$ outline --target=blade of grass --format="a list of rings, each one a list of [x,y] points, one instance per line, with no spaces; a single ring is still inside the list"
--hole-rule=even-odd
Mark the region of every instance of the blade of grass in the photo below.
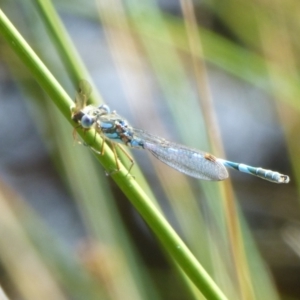
[[[90,100],[94,103],[99,103],[100,95],[97,90],[94,86],[92,81],[73,44],[67,32],[55,10],[53,6],[51,1],[47,0],[35,0],[34,3],[38,9],[41,15],[42,19],[48,30],[52,38],[53,42],[57,49],[62,61],[66,68],[69,74],[73,74],[74,79],[77,84],[80,78],[88,79],[91,84],[93,88],[93,92]],[[140,184],[143,188],[149,195],[153,196],[152,192],[142,174],[138,166],[135,166],[134,170],[134,174],[140,179]],[[121,161],[124,162],[124,153],[119,153]],[[125,157],[125,162],[129,161]],[[130,152],[128,148],[126,152]]]
[[[144,44],[153,67],[156,71],[156,75],[163,89],[167,94],[166,98],[171,100],[169,105],[174,114],[179,133],[183,131],[186,126],[189,132],[182,133],[182,139],[187,140],[189,135],[193,138],[187,144],[195,143],[195,136],[200,139],[199,134],[190,134],[196,127],[197,131],[200,126],[192,126],[197,123],[190,120],[195,120],[202,116],[195,113],[196,105],[186,105],[186,101],[182,101],[182,97],[178,94],[178,88],[179,84],[184,85],[187,76],[181,76],[182,70],[178,61],[175,49],[178,45],[171,39],[175,34],[178,41],[180,37],[187,36],[182,31],[182,21],[178,19],[178,24],[173,28],[171,23],[168,22],[168,16],[165,20],[161,15],[160,11],[156,12],[156,9],[148,7],[146,16],[144,11],[139,15],[135,10],[132,19],[132,26],[134,30],[140,34],[140,39]],[[232,200],[228,203],[224,203],[223,207],[220,206],[221,201],[209,201],[209,205],[217,221],[220,225],[222,217],[217,217],[216,211],[220,211],[220,215],[224,217],[224,210],[227,216],[227,221],[231,224],[230,228],[231,236],[231,244],[232,252],[226,253],[227,247],[222,247],[222,253],[224,256],[229,254],[229,257],[233,257],[236,261],[235,265],[231,269],[240,268],[240,283],[244,285],[250,284],[245,290],[245,300],[249,295],[253,294],[252,281],[248,273],[248,262],[244,252],[244,244],[239,226],[240,218],[238,210],[235,206],[235,202],[233,194],[231,190],[226,188],[227,199]],[[209,199],[211,200],[218,196],[203,183],[202,190],[206,191]],[[171,187],[171,193],[176,194],[176,187]],[[159,39],[159,54],[157,48],[157,41],[152,39]],[[199,50],[196,57],[203,59]],[[189,113],[184,114],[188,107],[192,108]],[[181,48],[186,48],[186,39]],[[180,34],[175,30],[181,26]],[[182,107],[175,112],[175,108],[181,105]],[[165,74],[166,71],[174,75]],[[165,187],[167,181],[163,180]],[[146,33],[148,38],[144,38]],[[181,223],[184,218],[180,218]],[[228,229],[228,223],[227,226],[222,225]],[[176,87],[174,90],[174,81]],[[190,121],[192,125],[188,125]],[[174,199],[174,195],[170,198]],[[168,28],[165,27],[168,23]],[[172,32],[172,37],[169,36]],[[226,199],[223,194],[223,199]],[[215,234],[214,238],[218,237]],[[234,284],[237,281],[233,280]],[[215,209],[218,205],[220,207]],[[213,243],[217,244],[215,240]]]
[[[11,279],[19,291],[25,299],[30,299],[34,300],[43,299],[53,299],[64,300],[66,299],[61,289],[50,273],[48,269],[38,255],[24,231],[23,227],[17,220],[10,208],[9,205],[11,197],[16,198],[11,191],[5,194],[4,184],[0,182],[0,206],[1,210],[0,233],[3,240],[0,246],[0,258]],[[37,274],[39,275],[39,284],[31,280],[31,276],[27,276],[28,273]],[[17,260],[16,257],[22,257],[22,260]],[[6,195],[11,195],[10,200]]]
[[[100,95],[97,91],[89,74],[70,38],[64,27],[51,2],[47,0],[36,0],[32,2],[37,8],[42,18],[42,20],[46,26],[56,47],[66,69],[74,84],[77,90],[77,85],[80,79],[87,79],[92,86],[93,90],[90,100],[94,103],[99,103],[99,101],[103,102]]]
[[[152,122],[156,127],[160,128],[164,127],[160,118],[156,117],[156,111],[152,97],[151,88],[149,84],[145,62],[143,53],[140,48],[140,44],[132,30],[126,12],[126,10],[122,1],[116,1],[107,5],[107,1],[99,0],[97,2],[100,19],[110,50],[111,55],[115,63],[117,71],[121,81],[123,90],[128,101],[125,105],[132,111],[132,115],[139,123],[143,120],[147,119],[149,115],[153,116]],[[173,189],[175,197],[171,197],[171,193],[167,194],[168,198],[173,200],[181,193],[185,198],[189,198],[189,190],[174,187],[174,176],[170,182],[167,178],[161,178],[162,172],[158,172],[157,168],[154,168],[163,188],[168,181]],[[204,252],[206,241],[199,237],[199,231],[194,230],[185,230],[185,238],[189,236],[189,246],[193,249],[192,244],[198,244],[201,239],[202,247],[194,247],[194,253],[196,256],[199,251]],[[200,217],[200,212],[196,209],[191,209],[188,214],[186,208],[188,201],[181,201],[181,206],[185,206],[185,210],[177,210],[182,213],[177,218],[180,222],[180,226],[182,227],[185,219],[191,219],[191,213],[195,215],[195,219],[197,224]],[[178,266],[176,264],[178,271],[180,269],[181,281],[186,283],[191,299],[198,299],[202,296]],[[176,176],[180,179],[180,187],[184,187],[184,183],[189,181],[181,174],[171,171]],[[127,70],[134,69],[136,76],[132,77],[127,77]],[[141,105],[143,105],[143,109],[140,111]],[[143,101],[139,101],[142,97]],[[191,235],[195,235],[193,239]],[[187,298],[187,293],[184,294]],[[151,161],[156,160],[152,158]],[[163,168],[165,166],[159,165]],[[205,266],[208,271],[210,270]],[[210,260],[204,260],[205,262]]]
[[[139,255],[134,251],[134,247],[130,246],[130,240],[127,234],[126,229],[120,220],[120,216],[118,210],[115,206],[115,201],[107,179],[104,174],[91,157],[90,152],[82,147],[73,147],[71,141],[71,130],[57,110],[53,105],[47,105],[48,101],[38,106],[45,106],[38,114],[44,117],[50,116],[47,121],[52,126],[52,135],[55,139],[58,151],[53,151],[60,154],[53,157],[63,179],[67,181],[70,189],[74,197],[77,201],[78,208],[88,232],[89,238],[92,242],[88,250],[100,252],[105,256],[105,252],[98,251],[100,247],[104,249],[112,249],[107,253],[115,253],[115,259],[104,259],[106,262],[103,267],[96,263],[97,274],[102,274],[99,278],[100,283],[102,283],[109,294],[113,294],[112,298],[117,299],[122,299],[122,294],[126,293],[129,298],[136,299],[159,299],[155,288],[143,268],[143,264],[139,260]],[[71,68],[67,66],[69,64],[76,66],[79,56],[72,56],[73,51],[68,48],[74,48],[70,38],[68,42],[60,41],[63,36],[69,36],[62,23],[54,24],[58,18],[54,9],[48,15],[48,10],[44,9],[40,15],[41,19],[47,24],[48,30],[51,26],[52,45],[47,45],[47,43],[39,43],[39,52],[44,53],[47,47],[52,46],[57,48],[63,64],[68,61],[66,68],[70,73],[75,71]],[[32,32],[38,42],[43,40],[45,33],[40,31],[36,32],[35,28],[30,28],[28,32]],[[118,276],[113,276],[116,271],[115,265],[118,260],[118,272],[124,273],[123,280]],[[104,266],[108,269],[111,267],[110,272],[104,272]],[[43,96],[36,97],[36,101],[40,101]],[[32,7],[29,7],[26,11],[32,12]],[[56,61],[53,61],[52,67],[54,70]],[[27,14],[28,19],[32,16]],[[37,119],[34,115],[32,119]],[[62,45],[56,45],[60,42]],[[42,124],[36,124],[40,127]],[[30,24],[30,20],[26,21]],[[36,22],[32,25],[36,26]]]
[[[1,243],[0,252],[1,260],[5,257],[4,265],[18,288],[26,299],[53,299],[60,299],[64,296],[56,296],[57,290],[63,285],[65,289],[62,294],[65,295],[65,290],[75,299],[107,299],[100,285],[94,280],[79,263],[75,255],[70,255],[70,249],[65,245],[64,241],[59,240],[53,233],[21,197],[5,185],[4,183],[0,182],[0,203],[3,215],[0,221],[0,227],[3,231],[2,236],[4,240],[7,235],[6,243]],[[41,281],[38,285],[32,280],[33,276]],[[52,290],[51,286],[54,284],[58,285]],[[48,289],[39,289],[45,285]],[[33,291],[38,298],[32,296]],[[47,291],[47,295],[40,294]],[[26,261],[30,261],[29,267]]]
[[[122,165],[120,171],[113,175],[112,177],[154,232],[169,254],[185,272],[207,299],[226,299],[225,295],[213,281],[192,254],[173,229],[132,177],[128,176],[127,171]],[[50,96],[53,101],[71,124],[69,109],[72,101],[49,71],[14,27],[7,18],[4,13],[0,9],[0,27],[2,35],[11,46],[14,51],[28,68],[42,87]],[[109,171],[114,164],[114,157],[108,147],[105,147],[106,153],[104,157],[97,156],[97,160]],[[85,142],[90,143],[94,137],[93,131],[82,136]],[[95,144],[100,148],[101,146],[101,140],[98,136]]]

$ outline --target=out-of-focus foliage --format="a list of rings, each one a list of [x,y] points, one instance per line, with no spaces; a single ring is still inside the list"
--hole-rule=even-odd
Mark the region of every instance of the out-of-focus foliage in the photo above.
[[[289,185],[276,185],[235,172],[226,183],[205,182],[191,179],[170,169],[142,151],[132,153],[146,178],[134,167],[131,175],[147,190],[149,186],[164,214],[197,258],[229,299],[297,299],[300,294],[298,285],[299,271],[298,183],[300,179],[299,140],[299,21],[300,5],[296,0],[258,1],[235,0],[195,2],[187,1],[131,1],[78,0],[74,1],[54,1],[53,4],[104,101],[128,119],[132,125],[172,140],[238,161],[277,170],[292,177]],[[72,138],[72,129],[45,95],[7,45],[1,39],[0,104],[0,166],[0,243],[1,285],[12,299],[204,299],[169,259],[139,216],[113,182],[96,162],[88,148],[77,145]],[[0,1],[2,9],[73,98],[75,94],[74,78],[46,28],[42,16],[33,1]]]

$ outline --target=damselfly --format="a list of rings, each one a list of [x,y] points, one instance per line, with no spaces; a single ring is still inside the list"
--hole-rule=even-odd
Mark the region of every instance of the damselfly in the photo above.
[[[264,169],[233,162],[215,157],[211,154],[168,141],[139,129],[134,128],[128,124],[128,122],[114,111],[111,111],[107,105],[101,105],[97,107],[90,105],[86,105],[91,92],[91,87],[87,81],[81,80],[78,92],[75,99],[75,107],[72,108],[72,119],[78,123],[82,128],[87,129],[93,128],[106,140],[111,142],[116,157],[114,146],[116,143],[139,149],[145,149],[151,152],[156,158],[182,173],[200,179],[217,181],[226,179],[228,175],[226,167],[234,169],[238,171],[250,174],[275,183],[289,183],[289,177],[274,171]],[[103,154],[103,148],[99,153]],[[133,164],[133,160],[130,170]]]

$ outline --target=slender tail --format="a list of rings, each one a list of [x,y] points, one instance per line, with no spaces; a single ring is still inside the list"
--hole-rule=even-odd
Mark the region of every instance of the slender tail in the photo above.
[[[254,167],[246,165],[241,163],[237,163],[221,159],[216,159],[226,167],[234,169],[241,172],[250,174],[271,182],[280,184],[281,183],[288,183],[290,180],[289,176],[281,174],[277,172],[271,170],[267,170],[259,167]]]

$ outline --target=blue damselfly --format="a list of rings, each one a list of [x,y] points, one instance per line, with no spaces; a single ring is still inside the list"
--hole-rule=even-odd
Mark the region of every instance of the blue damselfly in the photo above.
[[[78,123],[82,128],[86,129],[94,128],[105,140],[110,141],[115,155],[118,169],[118,161],[114,145],[115,143],[139,149],[145,149],[151,152],[156,158],[182,173],[199,179],[216,181],[225,179],[229,176],[226,167],[256,176],[274,183],[289,183],[289,177],[280,173],[239,163],[217,158],[206,152],[200,151],[186,146],[171,142],[142,130],[130,126],[126,120],[114,111],[111,111],[107,105],[101,105],[98,107],[91,105],[86,105],[91,92],[91,88],[87,81],[81,80],[78,92],[75,99],[75,107],[72,108],[72,119]],[[101,151],[95,151],[100,154],[103,154],[103,146]],[[129,171],[133,165],[133,160],[131,159],[132,164]]]

